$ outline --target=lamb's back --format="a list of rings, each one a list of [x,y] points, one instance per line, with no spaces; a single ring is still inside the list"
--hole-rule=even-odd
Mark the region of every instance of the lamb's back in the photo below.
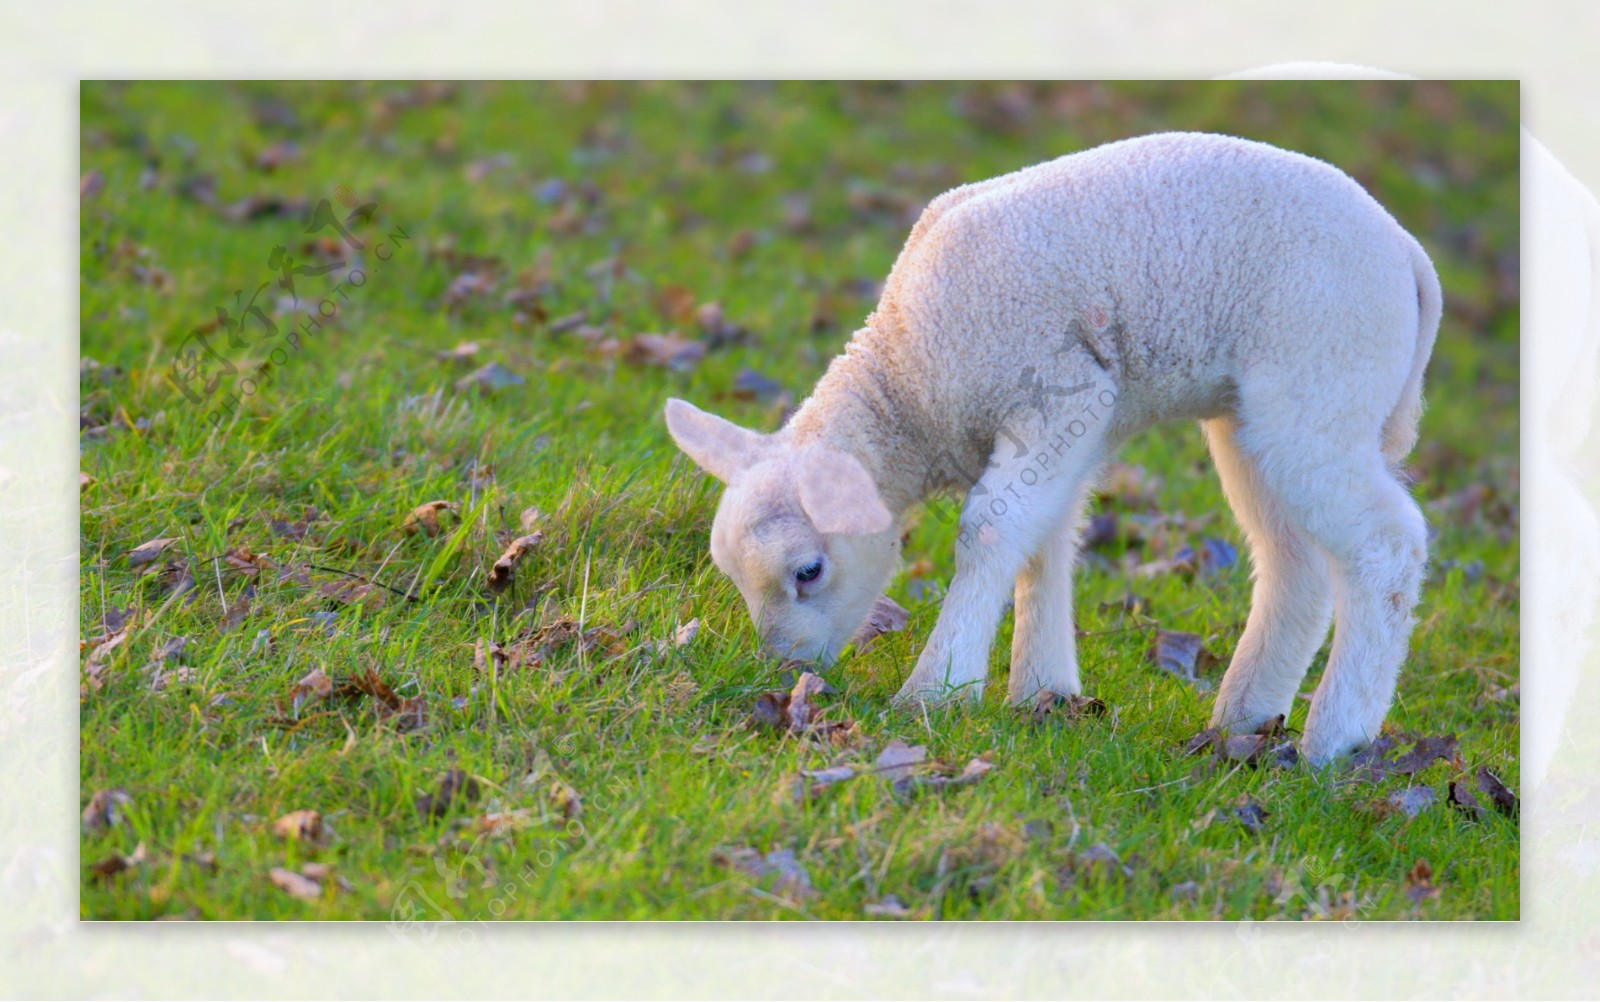
[[[891,329],[899,366],[920,383],[925,405],[971,425],[1013,407],[1029,377],[1070,379],[1085,360],[1085,340],[1097,344],[1120,389],[1164,411],[1155,418],[1215,410],[1241,367],[1306,350],[1293,319],[1306,311],[1336,307],[1354,285],[1385,282],[1409,268],[1408,235],[1353,179],[1322,161],[1260,143],[1211,134],[1165,133],[1101,146],[948,192],[929,205],[905,244],[888,280],[874,324]],[[1368,345],[1350,343],[1314,346],[1331,353],[1368,351]]]

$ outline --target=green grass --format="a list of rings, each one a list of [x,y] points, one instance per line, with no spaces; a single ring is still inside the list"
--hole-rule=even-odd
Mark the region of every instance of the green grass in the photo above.
[[[1492,693],[1518,680],[1517,85],[1361,83],[1075,85],[465,85],[443,93],[384,85],[84,85],[81,165],[105,184],[82,202],[82,353],[107,366],[82,381],[83,439],[81,626],[88,640],[113,608],[139,617],[80,703],[82,800],[112,787],[132,795],[123,823],[82,836],[83,918],[863,918],[865,905],[892,894],[917,916],[944,918],[1517,918],[1519,887],[1517,822],[1496,814],[1474,822],[1443,803],[1444,784],[1481,765],[1518,787],[1518,706]],[[912,611],[911,626],[830,669],[829,716],[858,721],[865,745],[836,751],[751,728],[751,706],[780,674],[760,658],[743,604],[706,555],[717,488],[675,452],[658,417],[665,397],[679,394],[749,426],[776,428],[782,405],[737,399],[734,376],[753,367],[801,397],[866,314],[908,228],[907,211],[947,188],[1113,139],[1170,127],[1235,132],[1326,158],[1361,179],[1431,251],[1447,288],[1448,312],[1429,374],[1429,410],[1413,468],[1434,530],[1433,567],[1391,722],[1410,732],[1460,735],[1463,762],[1370,786],[1330,772],[1199,768],[1180,746],[1206,723],[1211,696],[1148,663],[1153,626],[1199,633],[1225,658],[1249,608],[1245,561],[1209,578],[1133,578],[1115,551],[1087,561],[1077,580],[1083,678],[1110,716],[1036,723],[1002,704],[1003,680],[980,705],[919,718],[887,708],[939,611],[903,573],[890,592]],[[385,261],[368,245],[364,284],[217,423],[166,385],[167,366],[186,333],[271,275],[268,254],[304,241],[295,218],[235,222],[176,189],[193,175],[213,175],[220,204],[257,194],[333,199],[342,185],[378,207],[365,237],[407,233]],[[1242,546],[1196,428],[1173,425],[1137,441],[1122,458],[1156,478],[1149,499],[1108,499],[1103,510],[1203,519],[1165,547],[1214,535]],[[521,286],[551,320],[576,313],[611,338],[667,329],[700,336],[687,307],[715,300],[752,335],[680,373],[622,360],[503,302]],[[955,766],[990,751],[995,768],[976,784],[905,799],[876,777],[860,777],[803,806],[782,793],[799,769],[870,760],[896,736]],[[479,640],[507,642],[564,614],[588,626],[636,624],[615,653],[566,647],[538,666],[484,675],[473,666]],[[426,726],[403,731],[367,697],[291,700],[293,683],[320,665],[336,677],[373,669],[403,697],[425,697]],[[717,849],[793,850],[817,889],[809,897],[716,863]],[[485,594],[483,576],[532,506],[545,536],[498,601]],[[466,339],[526,381],[485,395],[453,388],[471,368],[434,358]],[[949,580],[954,529],[927,515],[907,546],[920,578]],[[125,556],[152,537],[177,537],[162,558],[186,562],[198,586],[180,597]],[[455,309],[443,302],[462,265],[452,252],[500,258],[496,290]],[[481,797],[427,818],[415,806],[454,767],[476,778]],[[299,808],[320,810],[334,834],[323,846],[279,840],[272,822]],[[1411,782],[1437,786],[1441,800],[1413,819],[1362,808]],[[333,866],[317,901],[290,897],[267,874],[314,861]],[[437,537],[399,531],[412,508],[437,499],[461,504]],[[322,591],[352,579],[310,565],[358,572],[396,588],[350,604]],[[153,692],[150,661],[175,636],[189,677]],[[471,818],[523,809],[527,827],[474,841]],[[253,166],[256,152],[291,134],[303,155],[269,174]],[[88,866],[144,842],[145,862],[106,879]],[[1438,896],[1414,902],[1404,881],[1419,859],[1431,864]],[[218,558],[243,545],[271,562],[254,577]],[[1259,834],[1227,816],[1248,799],[1270,812]],[[704,627],[683,649],[650,652],[693,617]],[[1088,865],[1086,849],[1105,842],[1128,871]],[[302,298],[327,296],[333,276],[299,277]],[[228,350],[235,362],[271,362],[270,346]],[[1010,621],[995,648],[992,681],[1004,679]],[[1130,591],[1149,603],[1148,622],[1116,607]],[[320,511],[301,540],[272,529]],[[577,792],[582,812],[566,818],[557,787]],[[253,587],[249,611],[233,630],[224,619]],[[500,153],[508,162],[480,178],[468,167]],[[260,110],[287,105],[298,125]]]

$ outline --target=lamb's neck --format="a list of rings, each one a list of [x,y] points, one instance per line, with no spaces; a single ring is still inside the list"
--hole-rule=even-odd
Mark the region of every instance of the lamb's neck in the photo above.
[[[906,410],[906,401],[898,397],[890,387],[883,357],[873,346],[871,330],[861,331],[835,360],[785,428],[795,445],[822,444],[854,455],[873,478],[884,504],[897,519],[925,496],[926,470],[914,432],[916,421]]]

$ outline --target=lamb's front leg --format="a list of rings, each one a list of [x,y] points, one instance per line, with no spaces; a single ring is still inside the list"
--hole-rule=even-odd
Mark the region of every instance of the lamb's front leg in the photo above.
[[[1018,457],[1012,445],[1004,444],[964,506],[956,556],[957,569],[936,624],[913,671],[895,699],[896,705],[940,702],[953,697],[981,698],[990,651],[1009,593],[1033,554],[1039,552],[1048,537],[1058,533],[1093,464],[1088,442],[1074,452],[1069,446],[1060,457],[1033,449]],[[1059,591],[1053,563],[1046,590]],[[1039,593],[1053,611],[1059,603]],[[1066,628],[1071,641],[1070,616]],[[1066,572],[1070,576],[1070,554]]]
[[[1069,519],[1049,534],[1016,579],[1014,628],[1010,664],[1009,697],[1012,704],[1025,704],[1043,691],[1065,696],[1080,695],[1081,686],[1076,658],[1072,589],[1072,578],[1078,544],[1077,534],[1082,506],[1082,494],[1069,511]]]

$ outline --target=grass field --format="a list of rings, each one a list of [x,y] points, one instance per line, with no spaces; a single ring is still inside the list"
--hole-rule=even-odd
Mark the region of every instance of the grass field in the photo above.
[[[1076,85],[83,85],[81,224],[82,917],[89,918],[814,918],[1515,919],[1519,913],[1518,825],[1505,811],[1454,809],[1448,784],[1474,789],[1480,767],[1518,788],[1518,92],[1515,84],[1357,83]],[[706,554],[717,487],[676,453],[658,415],[667,396],[683,396],[744,424],[772,431],[866,315],[918,208],[942,190],[1113,139],[1175,127],[1231,132],[1323,157],[1358,177],[1430,250],[1448,293],[1420,446],[1410,462],[1436,538],[1417,631],[1390,721],[1399,732],[1460,738],[1456,756],[1379,780],[1185,755],[1184,742],[1205,726],[1219,665],[1186,682],[1149,658],[1158,630],[1193,632],[1226,663],[1249,605],[1247,560],[1194,573],[1159,563],[1182,549],[1243,547],[1195,427],[1171,426],[1134,443],[1096,507],[1119,521],[1079,571],[1077,600],[1084,681],[1107,714],[1031,716],[1004,706],[1002,683],[979,705],[916,718],[887,708],[937,615],[956,530],[930,513],[917,524],[892,592],[911,622],[828,671],[827,719],[856,724],[838,743],[775,733],[752,716],[762,693],[786,687],[777,665],[759,659],[745,607]],[[871,763],[896,738],[954,772],[982,754],[992,767],[975,782],[904,793],[873,773],[797,799],[799,771]],[[503,593],[486,589],[490,568],[512,539],[539,532]],[[196,327],[226,361],[173,366]],[[1010,619],[992,657],[1003,680]]]

